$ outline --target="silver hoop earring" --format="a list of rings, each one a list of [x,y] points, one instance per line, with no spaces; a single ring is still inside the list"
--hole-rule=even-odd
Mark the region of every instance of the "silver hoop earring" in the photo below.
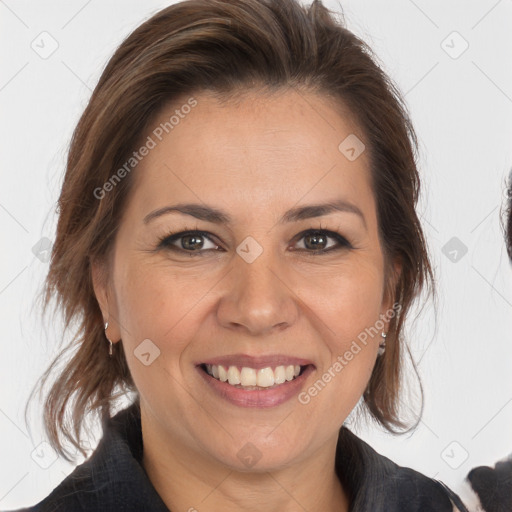
[[[106,320],[104,328],[105,334],[105,336],[109,343],[109,356],[112,357],[113,351],[113,344],[111,340],[108,337],[106,332],[109,324],[107,319],[107,322]]]
[[[383,332],[381,334],[382,340],[379,345],[378,354],[380,356],[382,356],[384,354],[386,347],[386,340],[387,334]]]

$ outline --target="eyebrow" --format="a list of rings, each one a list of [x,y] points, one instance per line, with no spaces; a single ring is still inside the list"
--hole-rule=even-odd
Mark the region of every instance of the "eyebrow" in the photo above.
[[[278,223],[282,224],[289,223],[322,216],[337,212],[351,213],[359,216],[366,228],[366,220],[361,210],[356,205],[341,199],[321,204],[315,204],[293,208],[286,212],[281,218]],[[206,205],[191,203],[183,203],[170,206],[166,206],[153,211],[144,217],[143,222],[146,224],[152,220],[166,214],[175,212],[191,216],[203,221],[219,224],[229,224],[233,221],[230,215],[216,208]]]

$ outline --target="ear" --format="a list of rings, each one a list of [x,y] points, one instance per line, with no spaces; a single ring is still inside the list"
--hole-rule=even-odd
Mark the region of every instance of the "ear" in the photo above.
[[[95,260],[91,262],[91,277],[95,296],[103,316],[103,322],[109,321],[108,331],[110,339],[115,342],[121,338],[118,322],[117,306],[114,300],[115,295],[112,290],[106,263],[103,261]]]

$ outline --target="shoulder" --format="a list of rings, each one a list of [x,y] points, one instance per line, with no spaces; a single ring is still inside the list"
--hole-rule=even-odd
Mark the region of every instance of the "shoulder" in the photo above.
[[[104,452],[103,448],[88,460],[79,466],[54,489],[47,497],[32,507],[12,512],[112,512],[116,511],[131,512],[167,512],[167,509],[147,479],[142,479],[141,475],[135,474],[127,478],[115,478],[110,471],[120,469],[122,475],[123,470],[116,459],[105,460],[103,456]],[[112,465],[106,470],[106,463]]]
[[[80,465],[69,475],[45,498],[34,506],[12,512],[58,512],[62,511],[71,512],[82,512],[88,510],[104,510],[98,500],[97,486],[93,478],[92,473],[95,461],[92,458]]]
[[[375,512],[389,512],[406,510],[410,512],[452,512],[456,510],[463,512],[468,511],[457,495],[446,486],[443,482],[430,478],[411,468],[400,466],[388,458],[378,453],[369,445],[346,428],[340,430],[336,456],[336,467],[341,480],[347,484],[353,495],[354,511],[360,511],[371,510]]]
[[[404,509],[411,510],[409,507],[413,504],[417,507],[413,510],[423,511],[431,510],[453,512],[468,512],[460,497],[445,484],[442,481],[430,478],[408,467],[399,466],[392,462],[395,466],[394,471],[399,482],[398,491],[399,502]]]
[[[140,419],[137,403],[112,417],[104,429],[104,434],[96,449],[89,459],[80,465],[67,477],[43,500],[32,507],[12,512],[82,512],[94,510],[96,512],[130,511],[145,512],[169,512],[149,480],[141,464],[142,442]]]

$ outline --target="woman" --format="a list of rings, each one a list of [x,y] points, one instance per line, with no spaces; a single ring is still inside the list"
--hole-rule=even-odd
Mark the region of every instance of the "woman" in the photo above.
[[[104,435],[93,455],[32,510],[271,511],[423,511],[466,510],[457,496],[441,483],[389,461],[341,425],[361,398],[371,417],[393,433],[408,427],[398,414],[404,341],[401,332],[411,304],[433,276],[415,207],[420,187],[415,162],[415,135],[398,95],[362,42],[336,21],[319,1],[306,8],[291,0],[190,0],[164,9],[130,35],[110,60],[74,133],[59,203],[60,214],[46,290],[46,304],[55,296],[63,307],[68,327],[79,320],[75,351],[47,397],[46,426],[54,448],[65,457],[64,439],[80,449],[80,433],[86,413],[95,412],[103,419]],[[134,404],[114,416],[112,412],[117,396],[131,391]]]

